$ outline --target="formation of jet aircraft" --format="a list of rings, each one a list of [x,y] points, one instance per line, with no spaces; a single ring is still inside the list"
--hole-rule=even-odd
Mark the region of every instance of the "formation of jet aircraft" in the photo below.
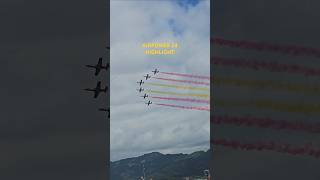
[[[102,69],[107,70],[108,70],[110,66],[108,62],[105,66],[102,64],[102,57],[100,57],[97,64],[95,65],[86,65],[86,67],[93,68],[95,68],[95,76],[97,76],[100,72]]]
[[[141,80],[137,82],[140,86],[140,87],[140,88],[136,90],[140,93],[145,90],[141,87],[142,84],[144,84],[144,82],[145,81]],[[152,71],[153,75],[155,75],[160,72],[159,71],[157,68]],[[146,78],[144,79],[147,80],[151,78],[152,77],[148,74],[144,75],[146,76],[142,76]],[[145,99],[149,96],[145,93],[143,96],[139,96],[142,97],[144,99]],[[149,100],[149,101],[144,104],[147,104],[148,106],[153,103]]]
[[[97,64],[95,65],[86,65],[86,67],[90,68],[94,68],[95,70],[95,76],[98,76],[101,71],[102,70],[106,70],[106,71],[110,68],[110,64],[108,63],[105,64],[107,65],[103,65],[103,61],[102,57],[100,57]],[[106,93],[108,90],[108,86],[105,86],[105,88],[102,88],[101,85],[101,81],[98,81],[96,87],[94,88],[90,88],[82,89],[86,91],[90,91],[94,92],[94,98],[97,98],[101,92],[102,92]],[[100,108],[97,110],[108,112],[108,118],[110,118],[110,108],[106,109],[107,108]],[[109,50],[110,50],[110,47],[105,47]]]

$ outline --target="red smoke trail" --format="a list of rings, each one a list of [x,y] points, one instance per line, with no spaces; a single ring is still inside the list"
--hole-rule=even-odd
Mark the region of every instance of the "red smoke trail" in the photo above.
[[[174,82],[188,83],[192,84],[205,85],[210,86],[210,83],[204,82],[193,81],[185,80],[179,80],[175,79],[165,78],[151,77],[159,80],[171,81]]]
[[[207,107],[199,107],[185,106],[178,105],[166,104],[159,104],[155,103],[155,105],[157,105],[171,107],[179,108],[183,109],[198,110],[209,111],[211,110]]]
[[[164,100],[168,100],[179,101],[192,102],[197,103],[201,103],[210,104],[210,101],[208,100],[192,99],[188,98],[178,98],[162,97],[153,97],[155,96],[151,97],[152,98]]]
[[[211,77],[207,76],[194,75],[188,74],[174,73],[170,72],[160,72],[160,73],[168,75],[180,76],[183,77],[194,78],[205,79],[210,80],[210,78]]]
[[[219,139],[215,139],[210,142],[214,145],[223,146],[237,150],[247,150],[268,151],[272,151],[293,155],[308,155],[316,158],[320,158],[320,149],[313,146],[312,143],[308,143],[303,146],[295,146],[288,144],[283,144],[272,142],[263,142],[247,143],[243,143],[236,140]]]
[[[271,44],[256,42],[248,41],[244,41],[228,40],[221,38],[211,38],[210,41],[211,43],[223,46],[236,47],[234,48],[250,49],[260,51],[278,52],[279,53],[288,54],[296,56],[303,55],[309,56],[320,57],[320,49],[305,47],[291,46],[279,45]]]
[[[224,116],[215,116],[211,117],[211,121],[215,124],[230,124],[238,126],[247,126],[252,127],[252,126],[260,128],[267,128],[279,130],[292,130],[305,132],[312,133],[320,133],[320,123],[314,123],[294,122],[290,122],[282,120],[276,120],[268,118],[243,117],[228,116],[226,115]]]
[[[214,64],[217,65],[231,66],[243,68],[248,68],[256,70],[263,69],[265,69],[274,72],[280,72],[295,73],[302,74],[306,76],[320,76],[320,69],[312,68],[296,65],[280,64],[276,62],[268,62],[262,61],[250,60],[242,58],[226,58],[214,56],[212,59]]]

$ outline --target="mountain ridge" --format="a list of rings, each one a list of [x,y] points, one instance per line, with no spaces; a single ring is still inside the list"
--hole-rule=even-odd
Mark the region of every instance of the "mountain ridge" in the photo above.
[[[210,150],[205,151],[198,151],[188,154],[178,153],[180,154],[163,154],[159,152],[153,152],[145,154],[141,156],[123,159],[118,161],[110,162],[110,173],[111,179],[118,180],[138,180],[143,174],[143,167],[145,168],[145,172],[147,179],[160,180],[180,180],[186,177],[199,176],[203,176],[203,172],[205,169],[209,169]]]

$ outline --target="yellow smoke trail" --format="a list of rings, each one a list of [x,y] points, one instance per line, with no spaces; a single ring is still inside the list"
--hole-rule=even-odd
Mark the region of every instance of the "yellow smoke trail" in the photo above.
[[[152,86],[166,87],[180,89],[192,90],[196,90],[210,92],[209,88],[195,87],[187,86],[171,85],[166,84],[154,83],[145,83]]]
[[[214,79],[213,81],[215,85],[230,85],[241,86],[257,88],[268,88],[276,90],[293,91],[293,92],[308,93],[319,94],[320,92],[320,87],[318,86],[310,86],[299,84],[279,83],[274,81],[264,80],[247,80],[232,78],[221,78],[219,77]]]
[[[268,100],[244,101],[246,102],[234,101],[221,101],[217,100],[213,102],[214,106],[228,107],[232,106],[249,107],[253,107],[261,109],[268,109],[276,111],[285,112],[302,113],[306,114],[315,113],[320,113],[320,104],[294,104],[286,102],[276,102]]]
[[[207,94],[200,94],[184,93],[180,93],[170,92],[158,91],[150,90],[146,90],[147,92],[159,94],[175,95],[176,96],[191,96],[195,97],[208,98],[211,96]]]

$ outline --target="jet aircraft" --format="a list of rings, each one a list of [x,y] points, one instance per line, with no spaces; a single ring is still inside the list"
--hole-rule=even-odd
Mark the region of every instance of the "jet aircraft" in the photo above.
[[[95,68],[95,76],[96,76],[100,73],[101,69],[103,69],[108,70],[109,66],[110,66],[108,62],[105,67],[104,65],[103,67],[102,62],[102,57],[100,57],[98,61],[97,65],[86,65],[86,67],[93,68]]]
[[[141,80],[138,82],[137,82],[140,86],[145,83]]]
[[[146,79],[147,80],[152,77],[148,74],[145,76],[144,76]]]
[[[153,71],[151,71],[155,74],[154,75],[158,73],[160,71],[156,69]]]
[[[149,100],[148,103],[146,103],[148,106],[153,103]]]
[[[107,85],[104,89],[101,89],[101,81],[99,81],[96,86],[97,87],[93,89],[89,88],[84,89],[84,90],[89,91],[93,91],[94,93],[94,98],[97,98],[101,91],[102,92],[106,93],[106,92],[108,89]]]
[[[146,94],[142,95],[144,96],[140,96],[143,97],[144,99],[149,96]]]
[[[139,92],[140,94],[143,90],[144,92],[144,89],[140,87],[141,88],[137,89]]]

